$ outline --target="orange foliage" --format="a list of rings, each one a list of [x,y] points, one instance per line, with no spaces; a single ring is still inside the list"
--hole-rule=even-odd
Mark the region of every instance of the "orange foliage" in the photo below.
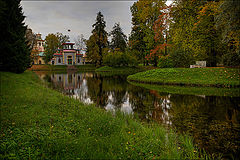
[[[157,44],[155,48],[151,50],[149,55],[146,56],[147,59],[150,59],[156,56],[160,57],[161,55],[161,51],[162,51],[170,44],[167,44],[167,34],[170,21],[170,11],[172,7],[173,6],[166,6],[161,8],[161,13],[158,18],[154,23],[153,28],[155,34],[154,39],[156,44]],[[163,42],[159,42],[162,40],[163,40]]]

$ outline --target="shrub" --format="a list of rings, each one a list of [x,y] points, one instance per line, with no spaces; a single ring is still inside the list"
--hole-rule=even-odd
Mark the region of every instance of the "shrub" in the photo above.
[[[137,59],[133,56],[124,52],[116,51],[109,53],[103,57],[103,64],[106,65],[113,67],[116,66],[136,66],[137,64]]]
[[[240,53],[236,54],[237,53],[226,53],[228,54],[224,54],[222,58],[223,62],[224,65],[229,66],[239,66],[240,64]]]
[[[174,67],[190,67],[188,66],[195,63],[194,60],[193,56],[192,56],[189,54],[180,49],[175,49],[171,51],[169,59],[171,59],[172,65]]]
[[[172,59],[169,58],[169,56],[163,56],[165,57],[161,57],[159,60],[158,67],[163,68],[172,68],[173,66]]]

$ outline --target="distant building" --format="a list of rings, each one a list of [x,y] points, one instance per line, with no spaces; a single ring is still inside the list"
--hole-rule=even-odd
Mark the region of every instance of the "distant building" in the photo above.
[[[52,59],[51,62],[52,65],[84,65],[86,61],[85,52],[83,50],[75,49],[73,47],[74,43],[68,42],[62,44],[62,49],[58,49],[56,53],[54,54]]]
[[[36,43],[35,43],[33,48],[31,54],[33,58],[33,64],[45,64],[44,59],[43,61],[44,53],[44,46],[45,42],[43,39],[42,41],[41,34],[36,34]]]

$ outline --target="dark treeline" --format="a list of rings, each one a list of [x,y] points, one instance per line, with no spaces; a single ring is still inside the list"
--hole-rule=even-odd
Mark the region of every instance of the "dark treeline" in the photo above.
[[[21,73],[25,71],[30,65],[31,60],[30,57],[30,47],[31,47],[27,41],[25,36],[27,27],[24,23],[25,16],[23,16],[22,8],[20,5],[20,0],[1,0],[0,3],[0,38],[1,36],[0,45],[0,55],[1,53],[0,62],[0,70],[3,71],[8,71],[17,73]]]

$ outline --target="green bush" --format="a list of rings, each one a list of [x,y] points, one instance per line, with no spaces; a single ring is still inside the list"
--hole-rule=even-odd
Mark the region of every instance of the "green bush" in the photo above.
[[[165,57],[161,57],[159,60],[158,67],[163,68],[172,68],[173,66],[172,59],[171,59],[167,56]]]
[[[169,59],[171,59],[172,65],[172,67],[189,67],[190,65],[195,63],[194,58],[189,54],[180,49],[175,49],[170,52],[170,55]]]
[[[116,51],[109,53],[103,57],[103,64],[109,66],[113,67],[116,66],[136,66],[137,64],[137,59],[133,56],[124,52]]]
[[[226,53],[228,54],[224,54],[222,58],[223,62],[224,65],[229,66],[239,66],[240,64],[240,53],[236,54],[237,53]]]

